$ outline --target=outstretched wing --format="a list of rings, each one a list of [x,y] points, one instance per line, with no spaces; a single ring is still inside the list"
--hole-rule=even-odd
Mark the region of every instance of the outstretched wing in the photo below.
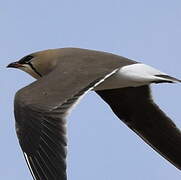
[[[32,175],[35,180],[66,180],[66,148],[67,144],[66,137],[66,126],[65,117],[68,111],[72,106],[83,94],[101,80],[99,79],[89,84],[86,88],[81,90],[59,105],[52,108],[38,108],[38,105],[30,104],[21,104],[19,100],[16,101],[15,106],[16,129],[20,144],[24,154],[25,158],[30,170]]]
[[[139,87],[133,87],[118,89],[106,90],[100,91],[96,91],[102,98],[106,102],[108,103],[115,114],[129,127],[136,133],[147,143],[175,166],[179,169],[181,169],[181,132],[176,126],[170,118],[165,115],[153,101],[150,94],[150,90],[149,86],[143,86]]]
[[[57,68],[46,76],[42,77],[42,78],[17,92],[15,99],[15,109],[16,129],[20,144],[31,173],[35,180],[66,180],[66,161],[65,163],[66,155],[66,127],[65,118],[69,110],[82,95],[89,90],[108,77],[115,73],[120,66],[121,63],[117,60],[115,62],[107,59],[104,64],[97,62],[97,64],[91,62],[95,59],[92,59],[85,63],[80,62],[75,59],[70,61],[68,59],[59,64]],[[72,67],[70,68],[69,63]],[[108,65],[111,64],[111,67]]]

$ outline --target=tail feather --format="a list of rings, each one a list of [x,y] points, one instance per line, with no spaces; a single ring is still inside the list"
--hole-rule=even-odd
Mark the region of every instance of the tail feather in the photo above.
[[[164,83],[166,80],[166,82],[175,83],[181,82],[181,80],[178,79],[165,74],[159,74],[154,76],[158,77],[163,78]]]

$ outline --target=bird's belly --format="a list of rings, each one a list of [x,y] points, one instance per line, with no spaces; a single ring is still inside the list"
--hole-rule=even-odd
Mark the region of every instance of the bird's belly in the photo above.
[[[122,76],[117,73],[113,75],[100,84],[94,88],[94,90],[98,90],[111,89],[120,88],[129,87],[133,87],[149,84],[149,81],[136,81],[135,79],[124,77],[126,76]]]
[[[163,79],[163,78],[156,77],[155,75],[161,74],[165,74],[156,69],[144,64],[138,63],[136,64],[125,66],[119,69],[116,73],[111,76],[94,88],[94,90],[98,90],[111,89],[129,87],[135,87],[145,85],[147,85],[155,81]]]

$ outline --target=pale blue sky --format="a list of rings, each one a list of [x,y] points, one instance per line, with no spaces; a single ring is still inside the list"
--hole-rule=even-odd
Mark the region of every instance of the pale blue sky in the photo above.
[[[11,0],[1,1],[0,12],[0,37],[1,59],[0,63],[1,91],[0,95],[1,103],[0,140],[1,144],[0,153],[0,179],[10,180],[14,179],[21,180],[30,180],[31,177],[26,165],[17,140],[14,127],[13,104],[14,95],[16,91],[34,80],[30,76],[18,70],[4,68],[8,63],[14,61],[27,54],[36,51],[49,48],[57,48],[69,46],[87,48],[106,51],[118,54],[151,65],[176,77],[181,78],[180,68],[181,64],[181,0],[154,0],[150,1],[142,0],[92,0],[88,1],[84,0],[33,0],[29,1],[19,0],[13,1]],[[113,114],[109,108],[95,93],[92,92],[87,95],[73,112],[68,121],[69,148],[68,159],[68,180],[116,180],[120,179],[129,180],[168,180],[172,179],[176,180],[180,180],[181,176],[180,172],[173,166],[154,151],[129,129]],[[180,109],[181,105],[181,85],[160,84],[162,85],[154,85],[153,90],[154,99],[167,114],[181,127]]]

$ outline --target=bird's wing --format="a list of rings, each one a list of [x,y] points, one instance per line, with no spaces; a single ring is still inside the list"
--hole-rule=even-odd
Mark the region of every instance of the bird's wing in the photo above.
[[[170,118],[165,115],[153,101],[151,97],[150,90],[149,86],[142,86],[140,87],[133,87],[118,89],[107,90],[99,91],[95,91],[100,95],[103,100],[109,104],[112,110],[123,122],[143,139],[147,143],[154,149],[175,166],[179,169],[181,169],[181,132],[172,121]]]
[[[88,66],[78,67],[75,63],[75,67],[70,68],[66,65],[60,64],[55,70],[26,87],[17,92],[15,98],[15,109],[16,129],[20,144],[26,160],[32,175],[35,180],[66,180],[66,161],[65,163],[66,155],[66,127],[65,118],[71,108],[83,94],[117,71],[118,64],[109,68],[99,66],[98,65],[93,74],[90,66],[90,72]]]

